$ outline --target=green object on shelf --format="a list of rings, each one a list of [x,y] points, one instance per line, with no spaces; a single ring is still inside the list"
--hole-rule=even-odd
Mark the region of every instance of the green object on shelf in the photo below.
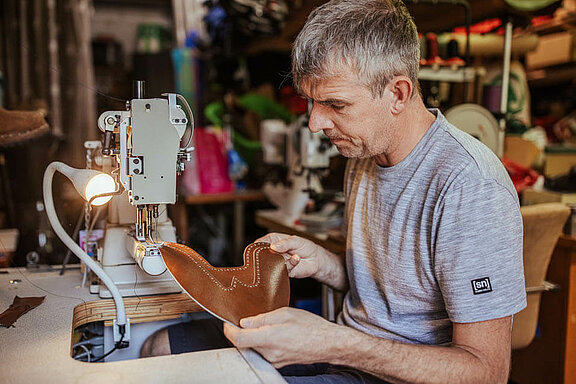
[[[506,3],[512,7],[522,11],[535,11],[546,7],[560,0],[505,0]]]
[[[251,93],[237,97],[237,104],[244,109],[255,112],[261,119],[281,119],[287,124],[291,123],[295,117],[282,105],[262,95]],[[255,153],[262,148],[260,141],[251,140],[241,135],[237,130],[233,130],[233,146],[240,156],[250,167],[254,166],[255,158]],[[213,102],[205,107],[204,113],[208,121],[213,125],[223,127],[224,102]]]
[[[293,121],[294,117],[284,106],[264,96],[257,94],[251,94],[249,93],[238,97],[238,104],[248,110],[254,111],[263,119],[280,119],[288,124]]]
[[[207,105],[204,110],[204,114],[208,120],[213,125],[221,127],[222,125],[222,117],[224,109],[224,104],[221,102],[214,102]]]
[[[284,106],[262,95],[249,93],[238,97],[237,102],[238,105],[259,115],[261,119],[280,119],[288,124],[293,121],[294,117]],[[204,110],[205,116],[213,125],[222,126],[222,117],[224,113],[224,106],[223,102],[215,102],[206,106]]]

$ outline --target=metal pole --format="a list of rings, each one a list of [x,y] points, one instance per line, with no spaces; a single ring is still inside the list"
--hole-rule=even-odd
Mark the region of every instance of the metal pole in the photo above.
[[[502,158],[504,151],[504,142],[506,126],[506,115],[508,111],[508,95],[510,75],[511,49],[513,25],[509,19],[505,26],[505,31],[504,48],[503,59],[502,82],[500,105],[500,109],[501,115],[499,121],[499,129],[498,156]]]
[[[139,99],[140,99],[144,98],[145,94],[145,81],[141,80],[135,80],[133,84],[133,92],[134,98]]]

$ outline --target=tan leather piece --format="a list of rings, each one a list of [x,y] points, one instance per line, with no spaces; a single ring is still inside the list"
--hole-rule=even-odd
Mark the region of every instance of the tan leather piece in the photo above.
[[[0,107],[0,146],[6,146],[16,144],[36,137],[48,132],[49,126],[42,111],[11,111]]]
[[[165,242],[160,250],[165,263],[174,278],[188,295],[201,306],[217,317],[232,324],[239,326],[240,319],[271,311],[289,305],[290,293],[290,287],[288,274],[284,259],[281,255],[271,250],[268,243],[253,243],[246,247],[244,254],[244,265],[240,267],[214,267],[195,251],[188,247],[180,244]]]

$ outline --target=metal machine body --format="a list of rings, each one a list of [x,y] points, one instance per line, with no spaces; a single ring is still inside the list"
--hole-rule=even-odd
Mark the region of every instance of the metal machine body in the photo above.
[[[189,121],[177,100],[181,101],[188,110],[192,120],[192,113],[183,96],[167,93],[167,99],[157,98],[150,99],[138,98],[131,100],[126,111],[108,111],[101,114],[97,123],[104,136],[103,155],[113,157],[118,168],[112,173],[116,173],[124,190],[122,194],[114,197],[109,207],[103,247],[99,260],[105,272],[111,277],[123,296],[129,296],[181,292],[180,288],[167,270],[158,248],[163,241],[176,242],[176,231],[166,213],[166,204],[176,203],[176,184],[177,174],[184,170],[184,162],[190,158],[193,121]],[[189,125],[190,131],[188,142],[183,148],[179,146]],[[100,297],[110,297],[110,292],[102,286],[98,288]]]
[[[271,160],[268,164],[285,166],[288,170],[286,183],[275,183],[268,182],[264,184],[263,191],[266,196],[278,209],[278,219],[291,223],[302,215],[307,204],[315,194],[321,194],[323,190],[321,179],[324,173],[328,170],[330,163],[330,158],[338,154],[337,148],[332,144],[327,136],[322,132],[312,133],[308,127],[308,115],[302,115],[291,124],[282,128],[273,128],[274,134],[263,132],[262,137],[270,137],[270,142],[274,142],[277,148],[279,144],[286,146],[281,149],[273,149],[265,142],[263,143],[264,151],[268,148],[273,152],[273,156],[268,156]],[[285,140],[279,140],[278,136],[285,136]],[[269,129],[264,123],[263,130]],[[263,157],[267,158],[266,151]]]

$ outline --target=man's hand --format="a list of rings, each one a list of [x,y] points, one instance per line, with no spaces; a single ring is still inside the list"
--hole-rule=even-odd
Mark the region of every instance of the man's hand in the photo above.
[[[311,241],[297,236],[293,236],[279,233],[270,233],[259,239],[257,241],[267,242],[271,244],[270,248],[275,251],[280,253],[285,259],[290,278],[302,278],[311,277],[336,289],[341,290],[345,290],[347,286],[347,279],[345,270],[343,257],[337,256]]]
[[[240,324],[244,328],[238,328],[226,323],[224,325],[224,332],[227,338],[238,348],[251,348],[257,351],[267,360],[277,368],[292,364],[307,364],[326,360],[330,354],[326,347],[333,344],[335,340],[339,340],[339,334],[349,332],[347,328],[327,321],[321,317],[303,310],[285,307],[277,310],[241,320]]]
[[[320,269],[318,253],[324,250],[311,241],[300,237],[277,233],[271,233],[257,240],[270,243],[271,249],[282,254],[286,261],[286,264],[289,272],[289,276],[293,278],[300,278],[313,277]]]

